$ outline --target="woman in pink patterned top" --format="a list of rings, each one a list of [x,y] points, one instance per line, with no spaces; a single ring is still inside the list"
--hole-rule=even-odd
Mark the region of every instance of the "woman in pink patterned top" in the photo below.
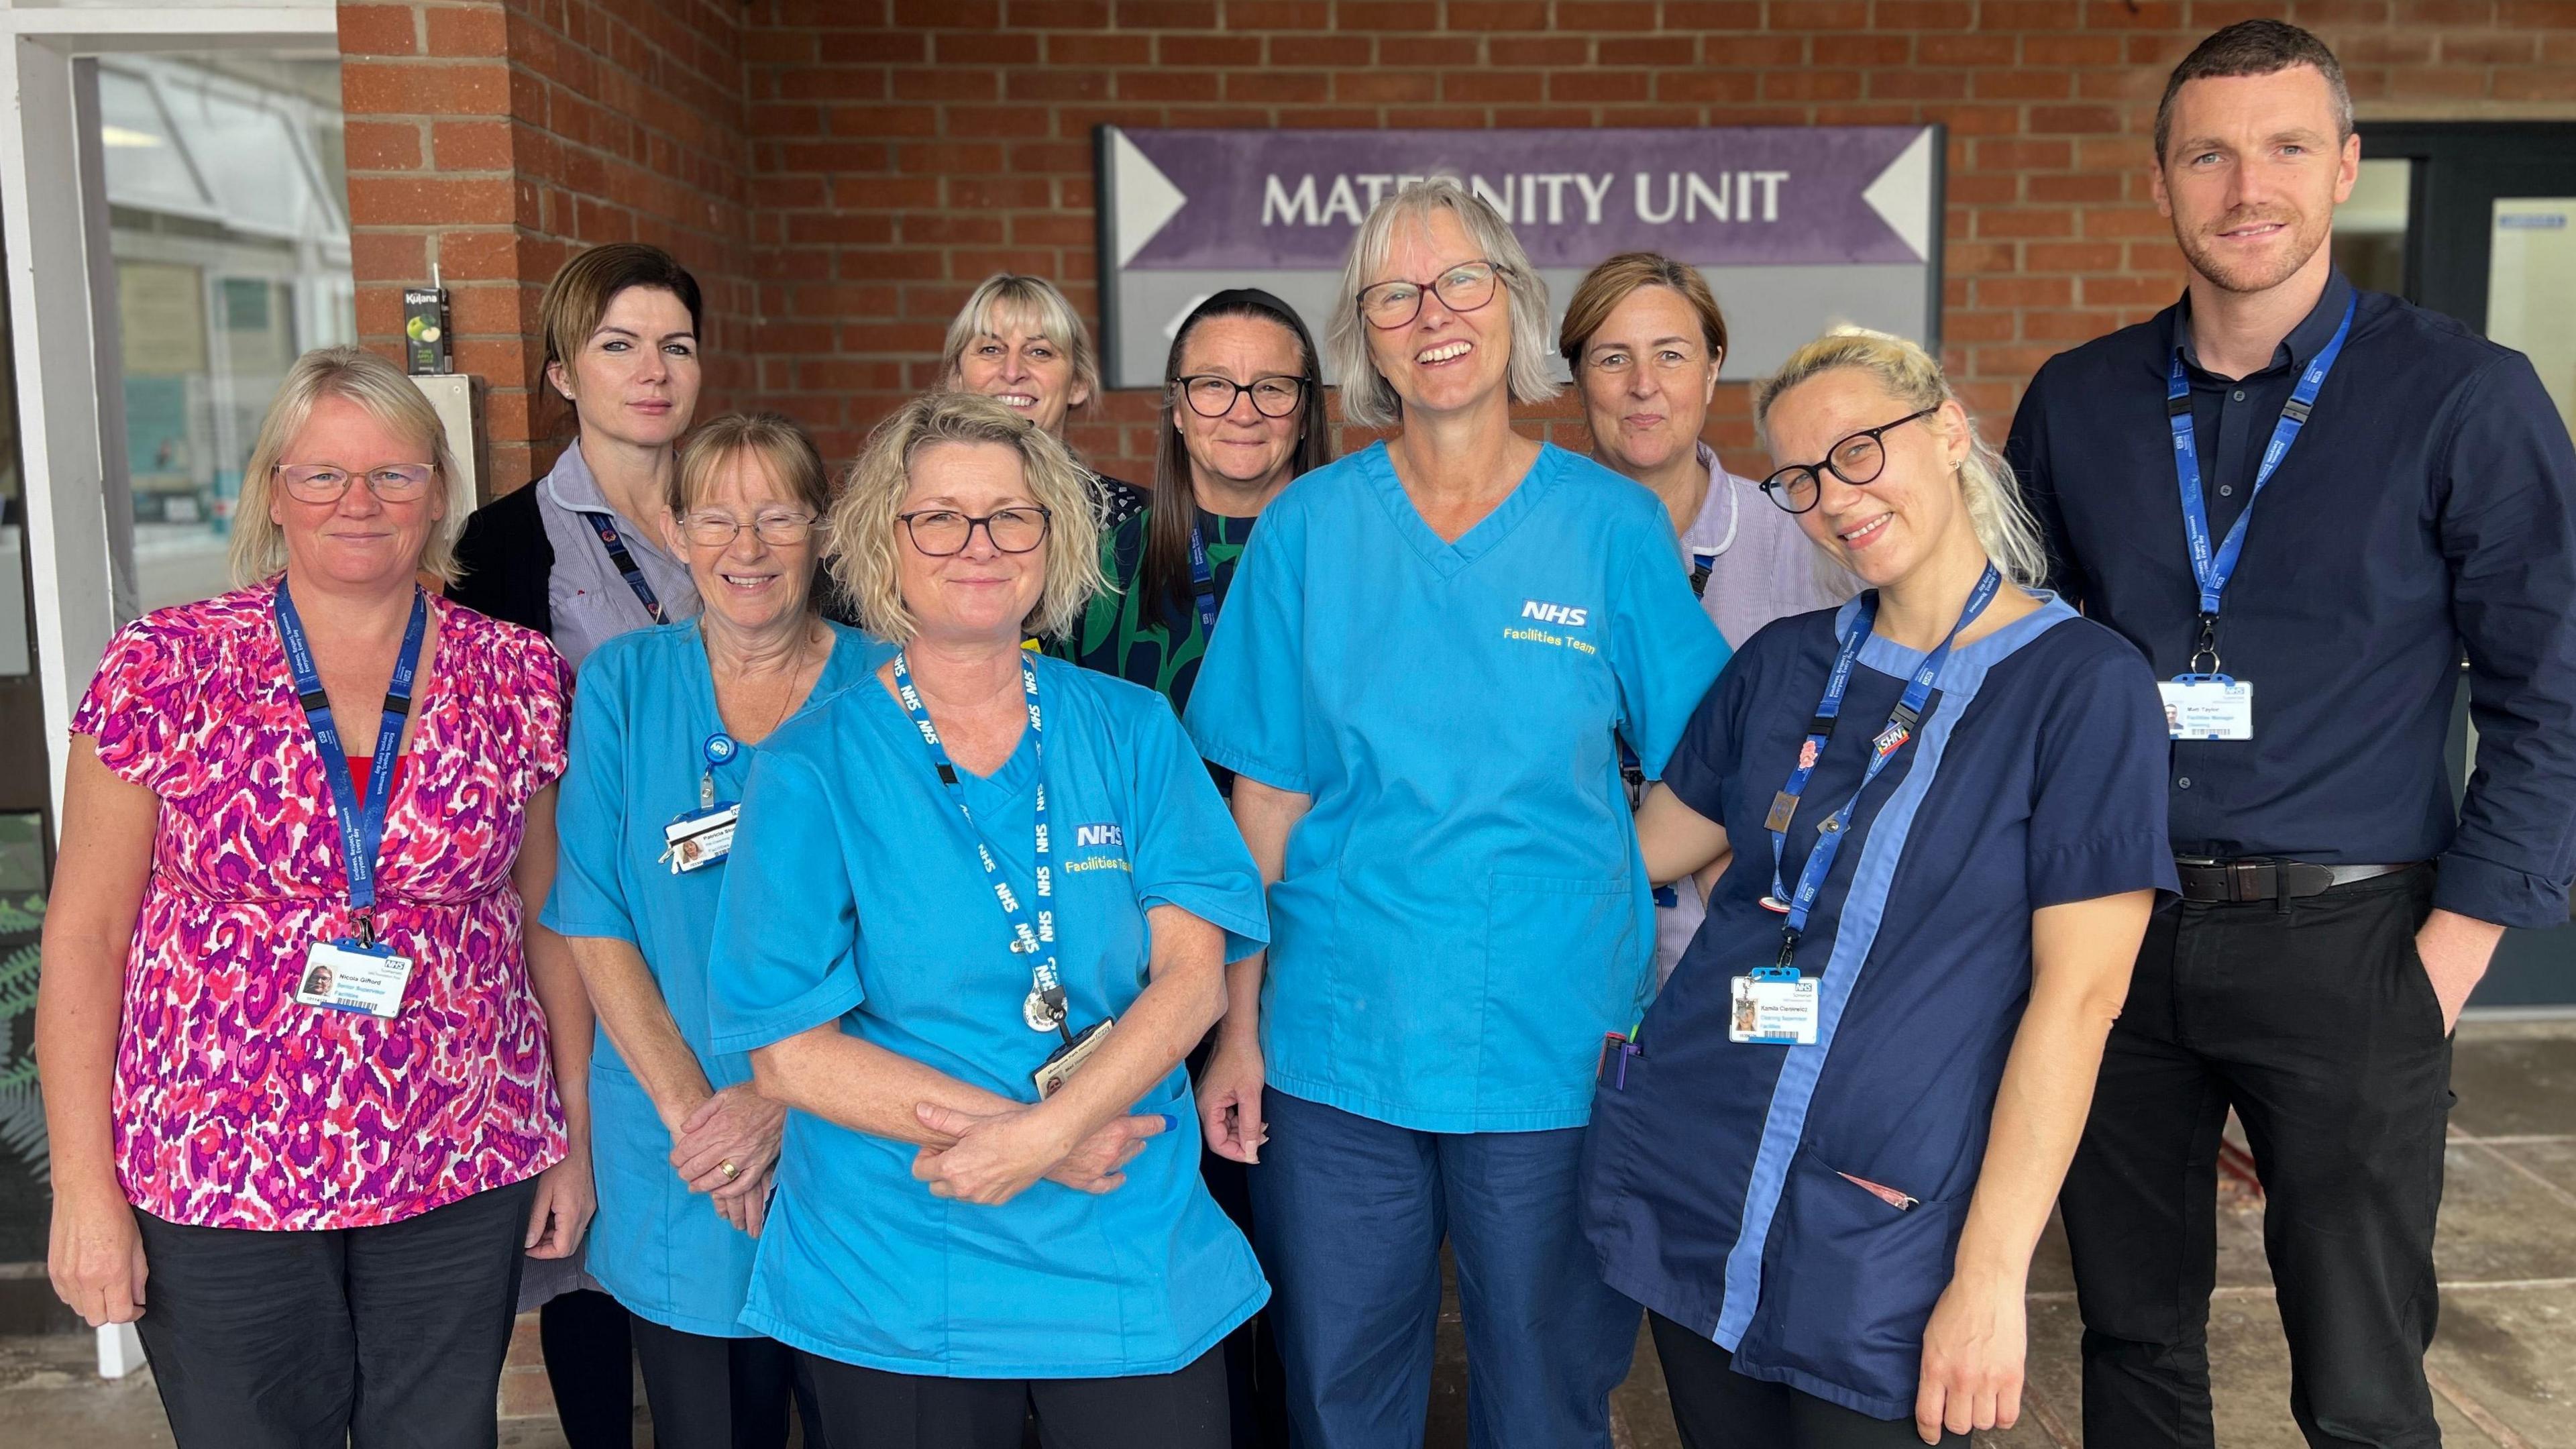
[[[490,1444],[523,1246],[549,1257],[571,1252],[591,1213],[583,1100],[591,1022],[569,954],[535,919],[553,875],[554,782],[565,767],[566,670],[543,638],[426,594],[415,580],[450,563],[444,435],[423,397],[388,362],[353,348],[308,353],[288,375],[250,458],[234,544],[238,591],[154,613],[118,633],[75,716],[55,908],[47,924],[38,1042],[54,1150],[53,1282],[91,1323],[137,1321],[179,1442],[192,1445]],[[309,664],[289,665],[294,640],[309,640]]]

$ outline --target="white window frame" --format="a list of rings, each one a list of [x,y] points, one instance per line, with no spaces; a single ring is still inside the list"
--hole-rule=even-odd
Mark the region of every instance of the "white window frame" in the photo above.
[[[96,61],[102,56],[238,49],[337,55],[337,13],[333,0],[249,0],[245,3],[130,4],[120,0],[0,0],[0,248],[5,248],[36,639],[57,829],[61,816],[64,751],[72,713],[115,628],[136,613],[114,283],[98,121]]]

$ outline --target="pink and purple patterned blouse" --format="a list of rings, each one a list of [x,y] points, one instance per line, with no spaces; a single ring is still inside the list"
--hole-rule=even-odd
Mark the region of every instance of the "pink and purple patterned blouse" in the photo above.
[[[153,1216],[188,1225],[267,1230],[337,1229],[388,1224],[536,1174],[564,1156],[566,1139],[549,1063],[548,1033],[524,964],[520,900],[511,881],[528,800],[565,770],[568,672],[542,636],[433,597],[436,631],[385,832],[375,921],[386,945],[416,962],[400,1013],[392,1020],[298,1005],[291,996],[309,944],[347,934],[347,881],[331,793],[294,689],[265,584],[150,614],[117,634],[72,722],[114,774],[152,790],[162,807],[126,973],[113,1105],[116,1163],[128,1199]]]

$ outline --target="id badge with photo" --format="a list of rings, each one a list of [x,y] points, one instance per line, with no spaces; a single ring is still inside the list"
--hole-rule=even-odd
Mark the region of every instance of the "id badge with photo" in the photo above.
[[[2223,674],[2185,675],[2158,684],[2170,737],[2175,740],[2214,741],[2242,741],[2253,739],[2253,685]]]
[[[1106,1040],[1113,1022],[1108,1018],[1080,1031],[1072,1042],[1059,1045],[1032,1076],[1040,1101],[1050,1098],[1072,1079]]]
[[[363,1013],[390,1020],[398,1014],[414,963],[382,946],[366,947],[347,939],[331,942],[316,942],[310,948],[293,997],[298,1003],[324,1009]]]
[[[1804,977],[1795,967],[1759,967],[1750,974],[1732,977],[1728,1040],[1742,1044],[1813,1045],[1818,1041],[1819,1001],[1816,979]]]
[[[728,857],[741,810],[738,801],[687,813],[666,826],[666,848],[660,858],[668,862],[674,874],[697,870]]]

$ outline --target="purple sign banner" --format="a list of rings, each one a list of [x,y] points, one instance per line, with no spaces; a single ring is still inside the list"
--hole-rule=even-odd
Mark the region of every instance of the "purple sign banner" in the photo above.
[[[1380,196],[1426,175],[1454,175],[1508,219],[1538,267],[1584,267],[1623,249],[1655,250],[1699,266],[1924,264],[1935,246],[1936,132],[1926,127],[1706,129],[1256,131],[1110,129],[1102,148],[1113,204],[1110,260],[1121,270],[1335,270],[1357,225]]]

